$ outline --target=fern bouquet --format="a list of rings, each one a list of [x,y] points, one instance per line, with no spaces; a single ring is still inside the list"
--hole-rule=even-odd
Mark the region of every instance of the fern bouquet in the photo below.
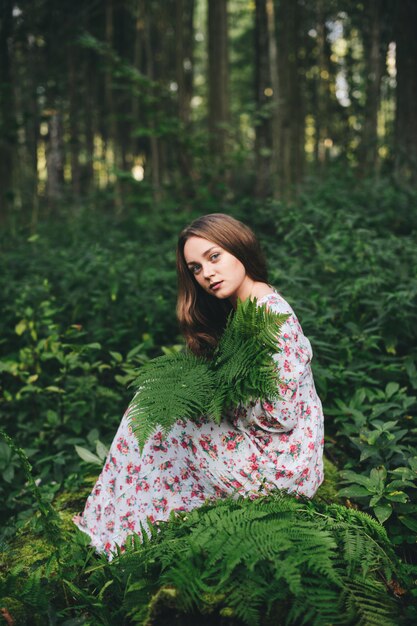
[[[235,313],[229,316],[226,326],[212,359],[196,356],[188,351],[172,355],[166,355],[153,359],[142,367],[134,384],[136,392],[128,410],[129,419],[141,449],[150,435],[159,427],[165,435],[178,419],[197,419],[205,414],[219,424],[223,414],[231,408],[258,399],[274,400],[279,398],[279,374],[273,355],[279,351],[278,342],[281,327],[289,315],[275,313],[267,309],[266,305],[258,305],[256,299],[243,301],[239,301]]]

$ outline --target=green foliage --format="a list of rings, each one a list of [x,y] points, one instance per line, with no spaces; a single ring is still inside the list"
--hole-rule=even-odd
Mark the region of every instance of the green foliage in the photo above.
[[[29,458],[43,502],[64,498],[60,518],[68,531],[72,512],[80,509],[98,470],[77,455],[74,446],[83,447],[97,456],[97,440],[108,446],[131,395],[128,388],[142,364],[159,354],[177,352],[180,341],[175,320],[175,240],[180,229],[197,215],[220,210],[233,214],[253,227],[263,243],[270,270],[270,281],[293,305],[314,350],[313,371],[325,412],[326,452],[344,472],[340,486],[349,505],[361,507],[373,514],[390,513],[383,525],[400,558],[404,582],[407,623],[417,622],[416,520],[417,392],[417,327],[415,323],[417,261],[415,196],[396,187],[387,178],[376,181],[358,181],[347,171],[321,181],[313,180],[304,189],[296,205],[273,202],[256,203],[251,197],[233,197],[224,191],[213,193],[204,179],[195,184],[195,200],[175,201],[153,204],[149,188],[141,187],[130,199],[135,208],[131,215],[117,221],[105,211],[106,195],[95,197],[95,204],[73,207],[68,215],[60,205],[49,222],[40,223],[36,234],[5,232],[1,233],[0,286],[2,295],[0,375],[0,411],[3,426]],[[1,441],[0,456],[1,582],[20,559],[26,565],[0,593],[21,603],[18,581],[22,583],[42,566],[42,599],[49,598],[48,616],[24,604],[25,613],[41,624],[75,619],[82,623],[129,623],[122,602],[127,583],[121,572],[87,550],[85,536],[78,532],[67,544],[66,568],[59,573],[50,542],[44,538],[38,508],[17,452]],[[155,623],[171,624],[179,593],[155,583],[154,589],[143,588]],[[198,615],[198,621],[214,619],[214,623],[238,624],[231,608],[216,596],[206,596],[205,615]],[[337,497],[333,484],[318,491],[327,504]],[[78,596],[63,585],[63,578],[86,595],[83,609]],[[93,571],[104,571],[102,587],[93,587]],[[194,615],[181,614],[178,623],[195,624]],[[351,584],[352,593],[362,597],[361,581]],[[49,560],[52,574],[44,575]],[[96,595],[107,584],[100,599]]]
[[[159,426],[166,434],[178,419],[197,419],[202,415],[209,415],[218,423],[229,408],[260,398],[274,399],[278,397],[279,374],[273,356],[278,350],[278,340],[280,329],[288,316],[269,311],[264,305],[257,306],[257,300],[238,301],[236,313],[228,317],[227,325],[211,360],[188,353],[175,353],[156,358],[143,365],[135,382],[137,391],[128,409],[129,418],[141,449],[149,436]]]
[[[294,498],[278,491],[252,500],[230,498],[205,505],[190,512],[173,514],[169,521],[148,528],[150,539],[145,532],[143,545],[132,537],[124,552],[116,554],[111,562],[87,549],[85,535],[77,530],[60,550],[60,570],[43,551],[33,542],[31,564],[8,562],[7,575],[0,575],[0,605],[16,610],[18,601],[21,616],[30,616],[33,624],[42,624],[49,614],[59,625],[78,619],[93,626],[117,624],[187,625],[197,623],[239,626],[257,624],[268,626],[277,623],[302,625],[326,624],[384,626],[405,624],[405,606],[389,589],[403,585],[401,569],[383,527],[366,514],[334,504],[330,505]]]

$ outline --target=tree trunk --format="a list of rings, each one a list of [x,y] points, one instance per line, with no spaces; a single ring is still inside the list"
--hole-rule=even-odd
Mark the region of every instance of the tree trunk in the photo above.
[[[83,192],[93,191],[95,182],[94,177],[94,160],[95,156],[94,139],[96,122],[95,115],[95,95],[97,92],[97,81],[93,67],[93,62],[89,51],[83,68],[86,76],[85,93],[85,98],[83,110],[84,115],[83,118],[85,134],[85,143],[84,147],[86,154],[86,162],[82,168],[81,187]]]
[[[226,126],[229,121],[229,78],[228,55],[228,33],[227,0],[209,0],[208,5],[208,76],[209,96],[208,100],[209,106],[208,116],[209,120],[210,148],[213,155],[219,160],[224,156],[226,148],[227,134]]]
[[[54,202],[60,198],[62,194],[63,174],[63,165],[64,161],[63,154],[63,140],[62,115],[58,110],[51,113],[48,122],[48,133],[46,151],[47,181],[47,196],[51,206]]]
[[[14,3],[10,0],[0,0],[0,6],[1,10],[0,15],[0,221],[4,222],[13,204],[13,161],[16,142],[16,122],[14,118],[14,104],[12,80],[10,46],[11,42],[13,23],[12,12]]]
[[[78,98],[77,79],[76,75],[79,64],[75,47],[70,44],[67,49],[68,57],[68,68],[69,112],[69,127],[70,135],[69,139],[70,149],[71,175],[72,188],[74,195],[79,196],[80,192],[80,182],[81,178],[80,174],[79,153],[80,148],[79,133],[79,105]]]
[[[105,88],[107,108],[107,120],[109,131],[110,146],[112,154],[113,166],[115,170],[114,191],[114,203],[117,215],[121,213],[123,209],[122,193],[121,182],[119,176],[119,169],[121,169],[120,158],[120,153],[118,143],[118,135],[116,111],[114,100],[113,83],[113,63],[109,57],[105,80]],[[114,40],[114,32],[113,28],[114,20],[114,0],[106,0],[105,11],[105,30],[106,42],[110,49],[113,50]]]
[[[316,162],[319,168],[319,172],[323,173],[324,168],[328,159],[328,150],[326,146],[326,141],[329,137],[329,127],[328,129],[330,104],[329,83],[330,72],[329,71],[329,63],[327,47],[327,35],[326,18],[323,0],[317,0],[316,7],[318,56],[318,70],[316,94],[316,148],[315,152]]]
[[[359,158],[360,164],[360,170],[363,175],[375,174],[377,170],[378,154],[378,138],[377,129],[380,100],[380,89],[384,59],[381,48],[381,30],[382,0],[369,0],[365,5],[364,59],[365,65],[365,80],[366,100],[361,147]]]
[[[176,29],[175,33],[176,51],[176,76],[178,88],[178,114],[180,122],[177,150],[179,168],[182,181],[181,187],[188,194],[192,193],[192,155],[187,144],[187,139],[191,124],[191,102],[193,86],[193,21],[195,0],[176,0]]]
[[[417,91],[417,3],[413,0],[402,0],[396,4],[397,11],[396,20],[396,55],[397,79],[395,157],[395,173],[398,180],[415,188],[417,184],[417,117],[416,113]]]
[[[191,119],[191,102],[193,86],[193,21],[195,0],[176,0],[176,73],[178,88],[178,109],[180,121],[187,127]]]
[[[134,10],[135,27],[133,53],[133,64],[136,70],[141,74],[143,70],[143,60],[145,32],[144,15],[142,14],[143,6],[142,0],[137,0]],[[136,85],[132,94],[131,113],[132,117],[131,150],[133,156],[137,155],[140,149],[140,143],[136,134],[139,123],[140,108],[139,89]]]
[[[25,134],[26,140],[25,144],[26,152],[25,159],[28,163],[27,172],[27,178],[28,196],[31,207],[31,228],[32,232],[36,232],[39,214],[38,179],[38,149],[39,127],[39,108],[37,96],[37,76],[36,72],[38,59],[35,55],[36,51],[34,43],[34,38],[30,36],[26,49],[26,68],[27,72],[26,77],[26,85],[22,88],[27,90],[27,95],[22,94],[22,100],[26,100],[25,129]]]
[[[273,0],[256,0],[255,9],[255,98],[257,110],[255,124],[255,145],[256,173],[255,192],[258,197],[269,197],[277,187],[276,167],[278,162],[279,128],[278,102],[279,92],[277,54],[275,24],[275,16]]]
[[[301,98],[298,55],[299,9],[298,3],[294,0],[282,0],[280,5],[279,58],[279,83],[280,87],[279,102],[279,121],[280,125],[279,136],[279,153],[280,157],[279,166],[279,188],[278,193],[280,197],[289,198],[293,197],[302,179],[304,159],[304,110]]]
[[[156,133],[155,123],[152,111],[149,119],[150,135],[150,158],[152,185],[154,198],[157,202],[160,198],[161,192],[161,164],[159,142]],[[145,0],[141,0],[141,13],[144,18],[144,32],[146,60],[146,72],[147,76],[151,81],[155,81],[155,75],[154,58],[151,37],[151,17],[149,11],[149,4]]]

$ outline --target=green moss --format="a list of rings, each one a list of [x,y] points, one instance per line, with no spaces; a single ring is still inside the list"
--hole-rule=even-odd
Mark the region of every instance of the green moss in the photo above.
[[[322,484],[319,488],[315,497],[315,498],[326,503],[341,503],[341,499],[337,496],[338,489],[337,484],[339,480],[339,471],[335,464],[330,461],[327,457],[324,457],[324,480]]]
[[[41,535],[34,526],[39,518],[38,514],[35,520],[28,521],[9,543],[6,549],[0,553],[0,578],[17,569],[23,574],[32,572],[39,568],[42,576],[46,567],[49,573],[51,575],[51,567],[50,560],[55,550],[54,546]],[[54,508],[58,515],[61,530],[64,535],[74,533],[75,527],[71,518],[84,507],[85,501],[91,490],[93,479],[91,477],[77,493],[65,491],[58,495],[53,504]],[[52,572],[56,569],[52,566]]]

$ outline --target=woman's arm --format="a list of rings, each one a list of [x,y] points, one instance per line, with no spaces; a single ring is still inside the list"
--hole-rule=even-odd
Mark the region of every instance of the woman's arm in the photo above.
[[[273,401],[258,401],[253,408],[249,420],[258,424],[262,429],[273,432],[286,432],[292,430],[298,422],[302,408],[299,398],[299,391],[300,385],[307,383],[311,384],[311,376],[310,363],[312,356],[311,344],[304,335],[300,325],[295,315],[292,313],[282,327],[279,342],[280,352],[276,353],[273,358],[276,363],[281,383],[279,387],[280,399]]]

